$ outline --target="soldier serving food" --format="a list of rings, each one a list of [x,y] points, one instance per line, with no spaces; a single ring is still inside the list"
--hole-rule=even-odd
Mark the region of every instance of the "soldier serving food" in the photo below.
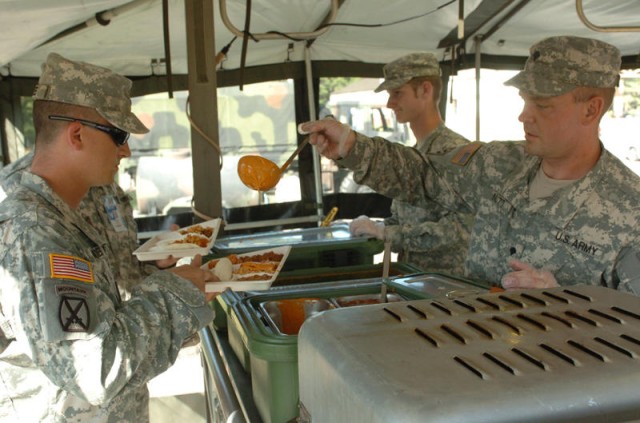
[[[525,133],[525,141],[480,143],[472,143],[442,155],[422,155],[417,150],[378,138],[368,138],[333,120],[322,120],[305,124],[303,129],[312,132],[311,141],[323,155],[354,171],[354,179],[387,196],[424,206],[431,197],[452,210],[461,211],[470,210],[475,216],[464,272],[467,277],[502,285],[505,289],[547,287],[585,283],[604,286],[640,294],[640,178],[602,146],[599,137],[600,120],[610,106],[619,80],[621,58],[618,48],[599,40],[572,36],[553,36],[533,45],[523,70],[505,84],[518,88],[525,105],[519,117]]]

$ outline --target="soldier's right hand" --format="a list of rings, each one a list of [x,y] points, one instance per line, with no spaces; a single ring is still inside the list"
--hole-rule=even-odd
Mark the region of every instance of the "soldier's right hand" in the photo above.
[[[300,129],[305,132],[310,134],[310,143],[318,148],[319,153],[328,158],[336,160],[347,156],[355,142],[355,134],[348,125],[345,125],[332,118],[325,118],[320,120],[307,122],[300,125]]]
[[[167,270],[183,278],[191,281],[201,292],[205,293],[206,282],[215,282],[219,280],[212,271],[199,268],[202,264],[202,256],[198,254],[193,259],[190,264],[183,265]]]

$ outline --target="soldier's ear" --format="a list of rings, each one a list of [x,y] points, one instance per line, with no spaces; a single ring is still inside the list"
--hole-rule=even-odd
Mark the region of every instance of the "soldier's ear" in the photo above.
[[[432,96],[433,86],[431,82],[429,81],[423,81],[421,85],[420,86],[422,92],[426,97],[431,98]]]
[[[72,148],[77,150],[82,148],[83,144],[82,132],[83,126],[80,122],[70,122],[66,128],[65,131],[67,145],[68,145]]]
[[[590,124],[595,121],[597,123],[604,112],[604,100],[602,96],[595,95],[585,102],[583,117],[584,124]]]

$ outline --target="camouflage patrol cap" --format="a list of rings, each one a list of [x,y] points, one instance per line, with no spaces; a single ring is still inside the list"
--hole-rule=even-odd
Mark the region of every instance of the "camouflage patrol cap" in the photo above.
[[[525,64],[525,68],[514,77],[504,83],[505,85],[514,86],[522,91],[535,96],[545,97],[562,95],[578,87],[607,88],[614,87],[618,84],[621,59],[619,50],[612,45],[598,40],[571,36],[556,36],[547,38],[533,45],[530,49],[530,55]]]
[[[33,96],[33,100],[45,100],[87,107],[94,109],[111,124],[127,132],[134,133],[148,133],[148,129],[131,111],[130,91],[132,84],[130,80],[106,68],[83,62],[77,62],[69,60],[55,53],[50,53],[42,67],[42,72]]]
[[[393,61],[384,66],[383,71],[385,79],[375,90],[375,92],[399,88],[410,81],[413,77],[436,76],[441,76],[441,70],[436,56],[430,53],[419,52],[409,54]]]

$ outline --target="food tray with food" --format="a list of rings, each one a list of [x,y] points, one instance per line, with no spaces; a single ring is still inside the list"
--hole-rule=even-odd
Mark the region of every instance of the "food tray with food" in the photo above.
[[[199,254],[207,254],[212,247],[218,234],[221,221],[220,217],[211,220],[192,225],[173,231],[162,233],[150,239],[137,249],[134,253],[140,261],[145,261],[165,259],[171,256],[175,258],[189,257]]]
[[[282,246],[273,248],[254,251],[241,254],[231,254],[227,256],[211,260],[204,264],[201,268],[213,271],[220,280],[219,282],[208,282],[206,286],[206,292],[220,292],[228,288],[237,291],[260,290],[268,289],[276,278],[283,266],[291,250],[291,246]]]

